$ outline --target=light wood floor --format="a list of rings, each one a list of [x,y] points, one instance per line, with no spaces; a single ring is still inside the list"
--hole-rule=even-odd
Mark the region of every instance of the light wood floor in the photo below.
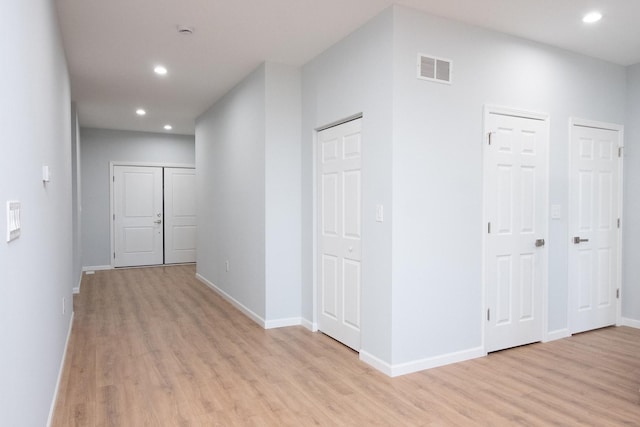
[[[392,379],[359,362],[357,354],[322,334],[295,327],[264,331],[195,279],[193,265],[155,268],[103,271],[84,277],[80,293],[74,301],[75,318],[53,424],[57,426],[196,426],[366,425],[489,426],[514,425],[640,425],[640,330],[622,327],[604,329],[545,344],[537,344],[492,354],[487,357]]]

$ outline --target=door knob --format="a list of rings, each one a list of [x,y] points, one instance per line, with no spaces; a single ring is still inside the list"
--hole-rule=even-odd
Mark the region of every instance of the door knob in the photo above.
[[[578,244],[583,242],[587,242],[590,240],[588,239],[583,239],[577,236],[573,238],[573,240],[574,244]]]
[[[159,224],[163,221],[161,220],[157,220],[153,222],[156,224]]]
[[[545,240],[543,239],[537,239],[535,242],[535,246],[537,247],[541,247],[545,245]]]
[[[348,248],[349,252],[352,252],[353,251],[353,247],[351,246]]]

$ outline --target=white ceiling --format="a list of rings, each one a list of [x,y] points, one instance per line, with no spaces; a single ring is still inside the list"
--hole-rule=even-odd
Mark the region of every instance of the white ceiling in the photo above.
[[[163,132],[165,122],[173,125],[173,133],[194,134],[194,119],[261,63],[266,60],[297,66],[302,65],[394,3],[400,4],[442,16],[549,44],[622,65],[640,63],[640,0],[279,0],[56,0],[71,77],[72,98],[77,103],[81,125],[87,127]],[[604,17],[600,23],[589,26],[581,22],[582,15],[593,8],[601,11]],[[169,69],[169,74],[162,78],[153,74],[152,67],[160,62]],[[177,24],[195,27],[194,35],[184,36],[176,31]],[[145,117],[137,117],[134,110],[143,106],[148,112]]]

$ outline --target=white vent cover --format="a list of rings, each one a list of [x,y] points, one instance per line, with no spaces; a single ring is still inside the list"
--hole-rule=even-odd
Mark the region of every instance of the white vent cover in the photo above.
[[[438,82],[451,84],[452,78],[452,61],[447,59],[422,54],[418,54],[417,69],[417,77],[421,79]]]

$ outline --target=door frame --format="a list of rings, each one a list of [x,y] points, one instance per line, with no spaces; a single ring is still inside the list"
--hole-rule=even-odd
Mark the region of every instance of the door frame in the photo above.
[[[166,168],[164,167],[183,168],[195,168],[195,164],[190,164],[155,162],[141,162],[119,161],[109,161],[109,203],[110,207],[109,216],[110,244],[110,252],[109,256],[110,260],[109,264],[111,269],[116,268],[114,264],[115,242],[115,235],[114,222],[113,220],[115,212],[114,185],[114,168],[117,166],[151,167],[159,167]]]
[[[569,205],[573,191],[573,187],[571,184],[571,169],[572,165],[571,146],[573,139],[573,132],[575,126],[587,127],[614,131],[618,132],[618,146],[621,150],[621,154],[618,158],[618,216],[620,219],[620,226],[617,231],[618,235],[617,249],[618,253],[618,257],[616,265],[616,287],[620,292],[619,297],[616,302],[616,326],[622,326],[622,317],[621,310],[623,294],[622,291],[622,240],[624,223],[623,214],[623,181],[624,175],[623,171],[624,161],[624,126],[619,124],[592,120],[575,117],[569,117],[568,164],[567,177],[568,187],[567,222],[568,226],[567,239],[567,261],[569,258],[572,246],[571,237],[571,227],[575,219],[575,214]],[[571,335],[570,329],[571,320],[572,302],[570,298],[572,284],[568,280],[567,297],[567,330],[569,335]],[[569,270],[566,277],[569,278]]]
[[[487,323],[486,319],[488,286],[486,278],[487,270],[486,266],[487,244],[487,236],[486,225],[489,221],[487,204],[488,196],[488,189],[486,165],[486,160],[489,137],[487,126],[489,114],[495,114],[519,117],[528,119],[545,121],[547,128],[547,151],[545,159],[547,163],[546,192],[546,199],[542,201],[542,209],[547,219],[544,231],[547,250],[543,251],[540,256],[542,264],[541,293],[542,305],[541,310],[542,322],[542,342],[548,342],[548,288],[549,284],[548,269],[549,238],[550,222],[548,218],[549,207],[550,169],[550,115],[547,113],[489,104],[485,104],[483,110],[482,143],[482,223],[480,228],[482,236],[482,266],[481,270],[482,296],[481,311],[479,316],[481,323],[481,338],[483,353],[487,356],[486,345],[486,335]]]
[[[312,193],[312,255],[313,259],[312,264],[312,298],[313,302],[312,309],[312,324],[307,326],[311,331],[316,332],[319,330],[319,322],[318,305],[320,300],[318,294],[319,290],[318,277],[318,265],[319,241],[318,237],[319,229],[318,206],[318,160],[318,136],[320,132],[329,128],[341,125],[348,122],[359,119],[363,119],[363,113],[362,112],[337,120],[321,126],[317,127],[313,130],[312,145],[312,184],[313,188]],[[362,129],[364,129],[364,119],[362,122]]]

